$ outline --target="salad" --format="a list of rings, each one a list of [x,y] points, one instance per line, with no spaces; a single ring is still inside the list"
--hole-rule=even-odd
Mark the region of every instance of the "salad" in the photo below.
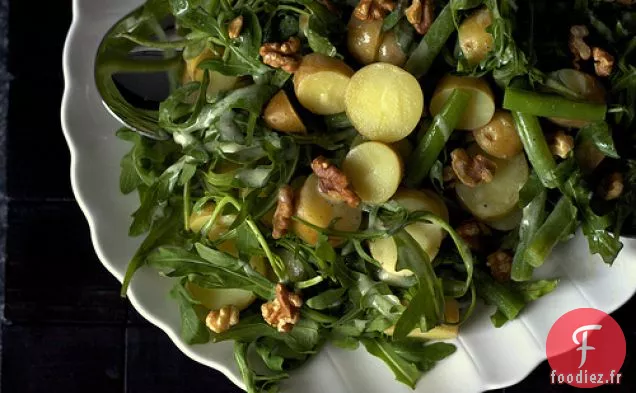
[[[272,391],[327,343],[352,350],[361,345],[388,365],[398,381],[414,388],[420,376],[455,351],[452,341],[472,314],[478,299],[493,306],[493,329],[520,315],[527,304],[555,290],[560,278],[534,279],[534,270],[546,262],[555,246],[572,238],[579,228],[599,262],[611,265],[622,248],[620,235],[635,232],[636,164],[634,129],[636,110],[636,11],[629,0],[532,1],[490,0],[150,0],[112,28],[97,57],[97,84],[106,100],[114,99],[129,126],[116,134],[133,145],[121,162],[121,192],[140,195],[129,233],[145,239],[130,263],[121,291],[124,296],[136,270],[147,265],[175,282],[171,294],[181,314],[183,340],[192,345],[234,340],[235,357],[248,392]],[[157,108],[127,105],[111,76],[116,72],[166,73],[172,92]],[[154,52],[155,58],[132,56],[141,49]]]

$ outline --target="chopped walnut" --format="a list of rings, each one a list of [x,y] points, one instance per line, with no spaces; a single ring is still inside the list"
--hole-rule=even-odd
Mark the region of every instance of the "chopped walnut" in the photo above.
[[[502,250],[499,250],[494,253],[490,254],[487,258],[487,266],[489,266],[491,271],[491,275],[499,282],[505,282],[510,280],[513,257],[510,253]]]
[[[605,177],[599,185],[597,192],[603,199],[607,201],[614,200],[620,197],[623,191],[624,187],[624,182],[623,175],[619,172],[615,172],[606,177]]]
[[[432,0],[423,0],[423,5],[421,0],[413,0],[411,5],[404,11],[407,19],[419,34],[423,35],[427,33],[434,19],[434,4]]]
[[[482,183],[488,183],[492,181],[497,166],[494,162],[479,153],[474,157],[471,158],[464,149],[459,148],[451,151],[451,165],[458,179],[464,184],[469,187],[474,187]]]
[[[483,242],[484,238],[491,235],[491,230],[484,224],[475,220],[470,220],[463,222],[460,226],[456,228],[456,231],[461,238],[465,241],[471,250],[477,251],[481,251],[483,248]]]
[[[243,25],[243,16],[239,15],[231,21],[230,22],[228,26],[228,34],[229,38],[234,39],[238,38],[240,36]]]
[[[283,43],[265,43],[260,48],[259,53],[262,57],[263,63],[274,68],[280,68],[287,72],[291,73],[296,71],[300,64],[300,58],[298,54],[301,46],[300,40],[296,37],[292,37]]]
[[[552,154],[557,156],[563,159],[565,159],[574,147],[574,138],[563,131],[559,129],[549,140],[549,146]]]
[[[294,194],[293,190],[290,186],[286,185],[279,190],[278,199],[278,203],[274,215],[272,223],[273,225],[272,237],[275,239],[280,239],[286,234],[291,222],[291,218],[294,212]]]
[[[387,14],[395,9],[396,5],[394,1],[390,0],[361,0],[355,8],[353,12],[354,17],[360,20],[380,20],[384,18]]]
[[[238,324],[239,320],[239,311],[237,307],[233,305],[225,306],[218,310],[213,310],[209,312],[206,318],[205,322],[207,327],[211,330],[216,333],[221,333],[226,331],[234,325]]]
[[[612,73],[614,62],[614,57],[606,51],[598,47],[594,47],[592,51],[594,62],[594,66],[596,75],[603,77],[608,77]]]
[[[284,285],[279,283],[276,287],[276,298],[269,302],[262,304],[261,309],[262,315],[265,321],[270,325],[277,328],[278,332],[289,332],[300,319],[300,308],[304,302],[298,294],[290,292]]]
[[[327,194],[329,197],[346,202],[350,206],[355,208],[359,205],[360,199],[356,193],[352,190],[348,179],[345,174],[332,164],[323,156],[320,156],[312,161],[311,166],[312,170],[320,180],[319,183],[319,191],[324,194]]]
[[[585,43],[584,38],[588,36],[589,32],[586,26],[582,25],[573,25],[570,29],[569,47],[571,52],[574,56],[573,65],[576,70],[580,69],[581,67],[579,63],[582,60],[589,60],[592,54],[590,47]]]

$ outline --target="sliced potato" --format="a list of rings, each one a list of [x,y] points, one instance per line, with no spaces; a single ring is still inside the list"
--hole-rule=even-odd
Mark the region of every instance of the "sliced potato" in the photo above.
[[[458,198],[462,205],[476,217],[483,220],[493,220],[501,218],[508,214],[516,208],[519,198],[519,192],[527,180],[529,173],[528,165],[524,154],[521,153],[507,160],[499,159],[488,155],[479,149],[477,144],[468,149],[469,155],[483,154],[496,163],[497,167],[493,179],[490,183],[484,183],[471,188],[459,182],[455,187]]]
[[[438,114],[441,110],[454,89],[463,89],[471,93],[471,97],[459,123],[457,128],[463,130],[473,130],[484,126],[490,122],[495,112],[495,106],[494,95],[490,87],[486,81],[480,78],[466,77],[462,76],[446,75],[440,81],[437,86],[430,103],[430,111],[433,116]]]
[[[511,114],[507,111],[501,110],[497,110],[489,123],[484,126],[473,131],[473,135],[478,145],[487,153],[498,158],[507,159],[516,155],[523,151],[523,146],[520,138],[517,132],[514,121]]]
[[[487,56],[494,46],[493,41],[493,36],[486,30],[492,23],[492,16],[490,11],[486,8],[482,8],[471,15],[462,22],[458,30],[458,35],[459,45],[465,58],[471,66],[477,65]]]
[[[312,53],[304,57],[298,69],[294,74],[293,82],[296,96],[303,107],[316,114],[321,115],[329,115],[344,112],[345,108],[345,94],[350,78],[354,72],[348,65],[341,60],[333,58],[317,53]]]
[[[382,41],[382,30],[383,20],[372,20],[362,21],[352,15],[347,27],[347,46],[348,50],[355,59],[362,64],[366,65],[375,62],[379,47]]]
[[[448,221],[448,210],[443,200],[434,192],[427,190],[422,191],[407,189],[400,189],[395,195],[392,200],[396,201],[410,211],[428,211]],[[370,241],[369,246],[371,256],[379,262],[384,270],[391,276],[411,276],[414,274],[410,270],[404,269],[396,272],[396,267],[398,256],[398,251],[393,237]],[[408,225],[405,229],[423,249],[428,255],[431,261],[435,258],[438,252],[445,233],[443,229],[437,225],[421,222]]]
[[[345,103],[347,116],[359,133],[371,140],[389,143],[403,139],[413,131],[421,118],[424,106],[424,97],[418,81],[413,75],[396,66],[386,63],[374,63],[363,68],[354,74],[346,90]]]
[[[205,48],[199,55],[191,59],[186,59],[186,66],[182,81],[184,84],[195,81],[202,82],[204,75],[204,70],[198,68],[199,64],[206,60],[212,59],[217,57],[209,48]],[[207,92],[208,96],[213,95],[219,92],[230,90],[236,85],[238,78],[234,76],[227,76],[215,71],[209,71],[210,80]]]
[[[382,41],[378,49],[377,58],[378,61],[392,64],[397,66],[401,66],[405,63],[407,58],[401,47],[398,44],[396,36],[394,32],[390,31],[383,36]]]
[[[413,338],[427,340],[442,340],[456,338],[459,330],[459,325],[451,325],[443,324],[423,333],[418,327],[408,334],[408,337]],[[458,301],[453,298],[445,298],[445,321],[449,323],[459,323],[460,318]],[[394,330],[393,326],[384,331],[386,334],[391,336]]]
[[[390,199],[397,190],[402,178],[403,172],[403,163],[401,157],[389,146],[380,142],[370,141],[362,143],[351,149],[345,158],[342,168],[352,185],[354,190],[361,200],[367,203],[376,204],[380,204],[385,202]]]
[[[305,133],[307,130],[284,90],[280,90],[270,101],[267,105],[263,114],[263,118],[266,124],[271,128],[278,131],[289,133]]]
[[[312,174],[307,179],[297,194],[296,203],[296,216],[312,224],[326,229],[334,219],[339,219],[335,222],[334,229],[345,231],[353,231],[358,229],[361,223],[362,217],[362,211],[358,208],[351,208],[345,203],[336,203],[325,198],[318,188],[319,178]],[[318,239],[318,231],[294,220],[292,227],[293,231],[302,239],[309,244],[314,245]],[[331,239],[333,244],[338,244],[338,239]]]
[[[549,80],[552,80],[564,86],[574,94],[568,98],[586,102],[602,104],[606,103],[606,91],[601,82],[595,77],[589,74],[573,69],[562,69],[549,74]],[[587,121],[558,118],[548,118],[550,121],[563,127],[580,128],[590,123]]]
[[[519,226],[522,218],[522,210],[517,208],[511,212],[500,218],[492,220],[485,221],[486,224],[494,229],[501,231],[509,231]]]

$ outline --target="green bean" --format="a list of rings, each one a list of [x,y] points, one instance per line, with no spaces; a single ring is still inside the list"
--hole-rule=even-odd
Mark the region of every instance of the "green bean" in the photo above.
[[[543,264],[551,252],[554,246],[568,233],[573,230],[573,223],[575,222],[577,214],[577,209],[567,196],[562,196],[551,213],[535,234],[529,244],[524,254],[524,258],[532,267],[538,267]]]
[[[542,117],[555,117],[574,120],[597,122],[604,120],[607,109],[606,104],[598,104],[574,101],[557,95],[543,94],[533,92],[513,87],[508,87],[505,92],[503,103],[503,107],[508,110],[521,112],[531,115]]]
[[[515,281],[529,281],[532,277],[534,267],[528,263],[525,257],[525,252],[530,241],[543,222],[545,214],[545,204],[547,196],[547,192],[543,188],[523,210],[522,220],[519,229],[519,242],[513,260],[512,265],[511,278]]]
[[[512,115],[515,122],[516,128],[525,150],[535,172],[545,187],[554,188],[559,185],[558,177],[556,171],[557,167],[538,120],[535,116],[525,113],[513,111]]]
[[[474,273],[474,277],[478,295],[488,303],[496,306],[498,310],[506,316],[510,320],[516,318],[525,305],[524,298],[509,288],[497,282],[487,274],[480,270],[476,269]]]
[[[412,154],[407,165],[407,176],[405,181],[407,185],[413,187],[419,184],[428,174],[444,147],[454,129],[458,124],[471,96],[469,92],[459,89],[455,89],[451,94],[439,114],[437,114],[425,134]]]
[[[404,69],[412,74],[418,79],[427,73],[437,56],[440,52],[451,35],[455,30],[455,26],[453,20],[453,13],[449,5],[446,5],[430,27],[430,28],[419,44],[411,54],[406,63]]]

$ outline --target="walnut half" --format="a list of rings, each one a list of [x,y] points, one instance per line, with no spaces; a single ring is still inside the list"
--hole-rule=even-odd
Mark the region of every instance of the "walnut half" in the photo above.
[[[592,51],[594,62],[595,73],[601,77],[607,77],[611,75],[613,68],[615,60],[613,56],[606,51],[598,47],[594,47]]]
[[[585,43],[584,38],[589,35],[589,31],[585,25],[573,25],[570,29],[569,46],[570,50],[574,57],[573,64],[574,68],[578,70],[582,67],[579,64],[581,60],[589,60],[592,54],[591,48]]]
[[[205,322],[207,327],[211,330],[216,333],[221,333],[226,331],[233,326],[239,323],[239,311],[237,307],[233,305],[229,305],[217,310],[213,310],[209,312],[206,318]]]
[[[272,237],[275,239],[280,239],[286,234],[291,222],[291,218],[294,212],[294,192],[291,186],[286,185],[279,190],[278,199],[278,203],[274,215],[272,223],[273,225]]]
[[[456,231],[460,237],[464,240],[471,250],[477,251],[481,251],[484,247],[484,242],[485,238],[491,235],[492,233],[488,227],[484,224],[475,220],[469,220],[464,222],[457,227]]]
[[[513,257],[510,253],[502,250],[499,250],[494,253],[490,254],[487,258],[487,266],[489,266],[491,271],[491,275],[499,282],[505,282],[510,280]]]
[[[312,161],[311,166],[313,171],[319,179],[319,191],[324,194],[327,194],[329,197],[346,202],[350,206],[354,208],[358,206],[360,202],[360,198],[358,196],[352,189],[346,175],[335,166],[330,163],[325,157],[320,156]]]
[[[278,283],[276,287],[276,298],[269,302],[262,304],[261,308],[261,312],[264,319],[271,326],[276,327],[279,332],[287,332],[291,331],[293,327],[300,319],[300,308],[304,302],[298,294],[290,292],[283,284]]]
[[[363,21],[368,20],[382,20],[387,14],[395,9],[396,5],[394,1],[390,0],[360,0],[358,4],[355,8],[353,12],[353,16],[358,19]]]
[[[568,155],[574,148],[574,138],[563,131],[559,129],[549,140],[549,147],[553,155],[555,155],[563,159],[565,159]]]
[[[597,192],[603,199],[608,201],[617,199],[622,195],[624,188],[624,182],[623,175],[619,172],[614,172],[608,176],[603,179],[599,185]]]
[[[451,165],[458,179],[465,185],[469,187],[475,187],[482,183],[490,183],[494,177],[495,171],[497,166],[494,162],[482,155],[478,154],[471,158],[465,150],[460,148],[457,148],[451,152]]]
[[[432,0],[423,0],[423,5],[421,0],[413,0],[412,3],[405,11],[406,18],[419,34],[423,35],[427,33],[434,20],[434,4]]]
[[[274,68],[280,68],[287,72],[292,73],[296,71],[300,64],[300,57],[298,53],[301,47],[301,41],[296,37],[291,37],[286,42],[280,43],[265,43],[260,48],[259,53],[262,58],[263,63]]]

